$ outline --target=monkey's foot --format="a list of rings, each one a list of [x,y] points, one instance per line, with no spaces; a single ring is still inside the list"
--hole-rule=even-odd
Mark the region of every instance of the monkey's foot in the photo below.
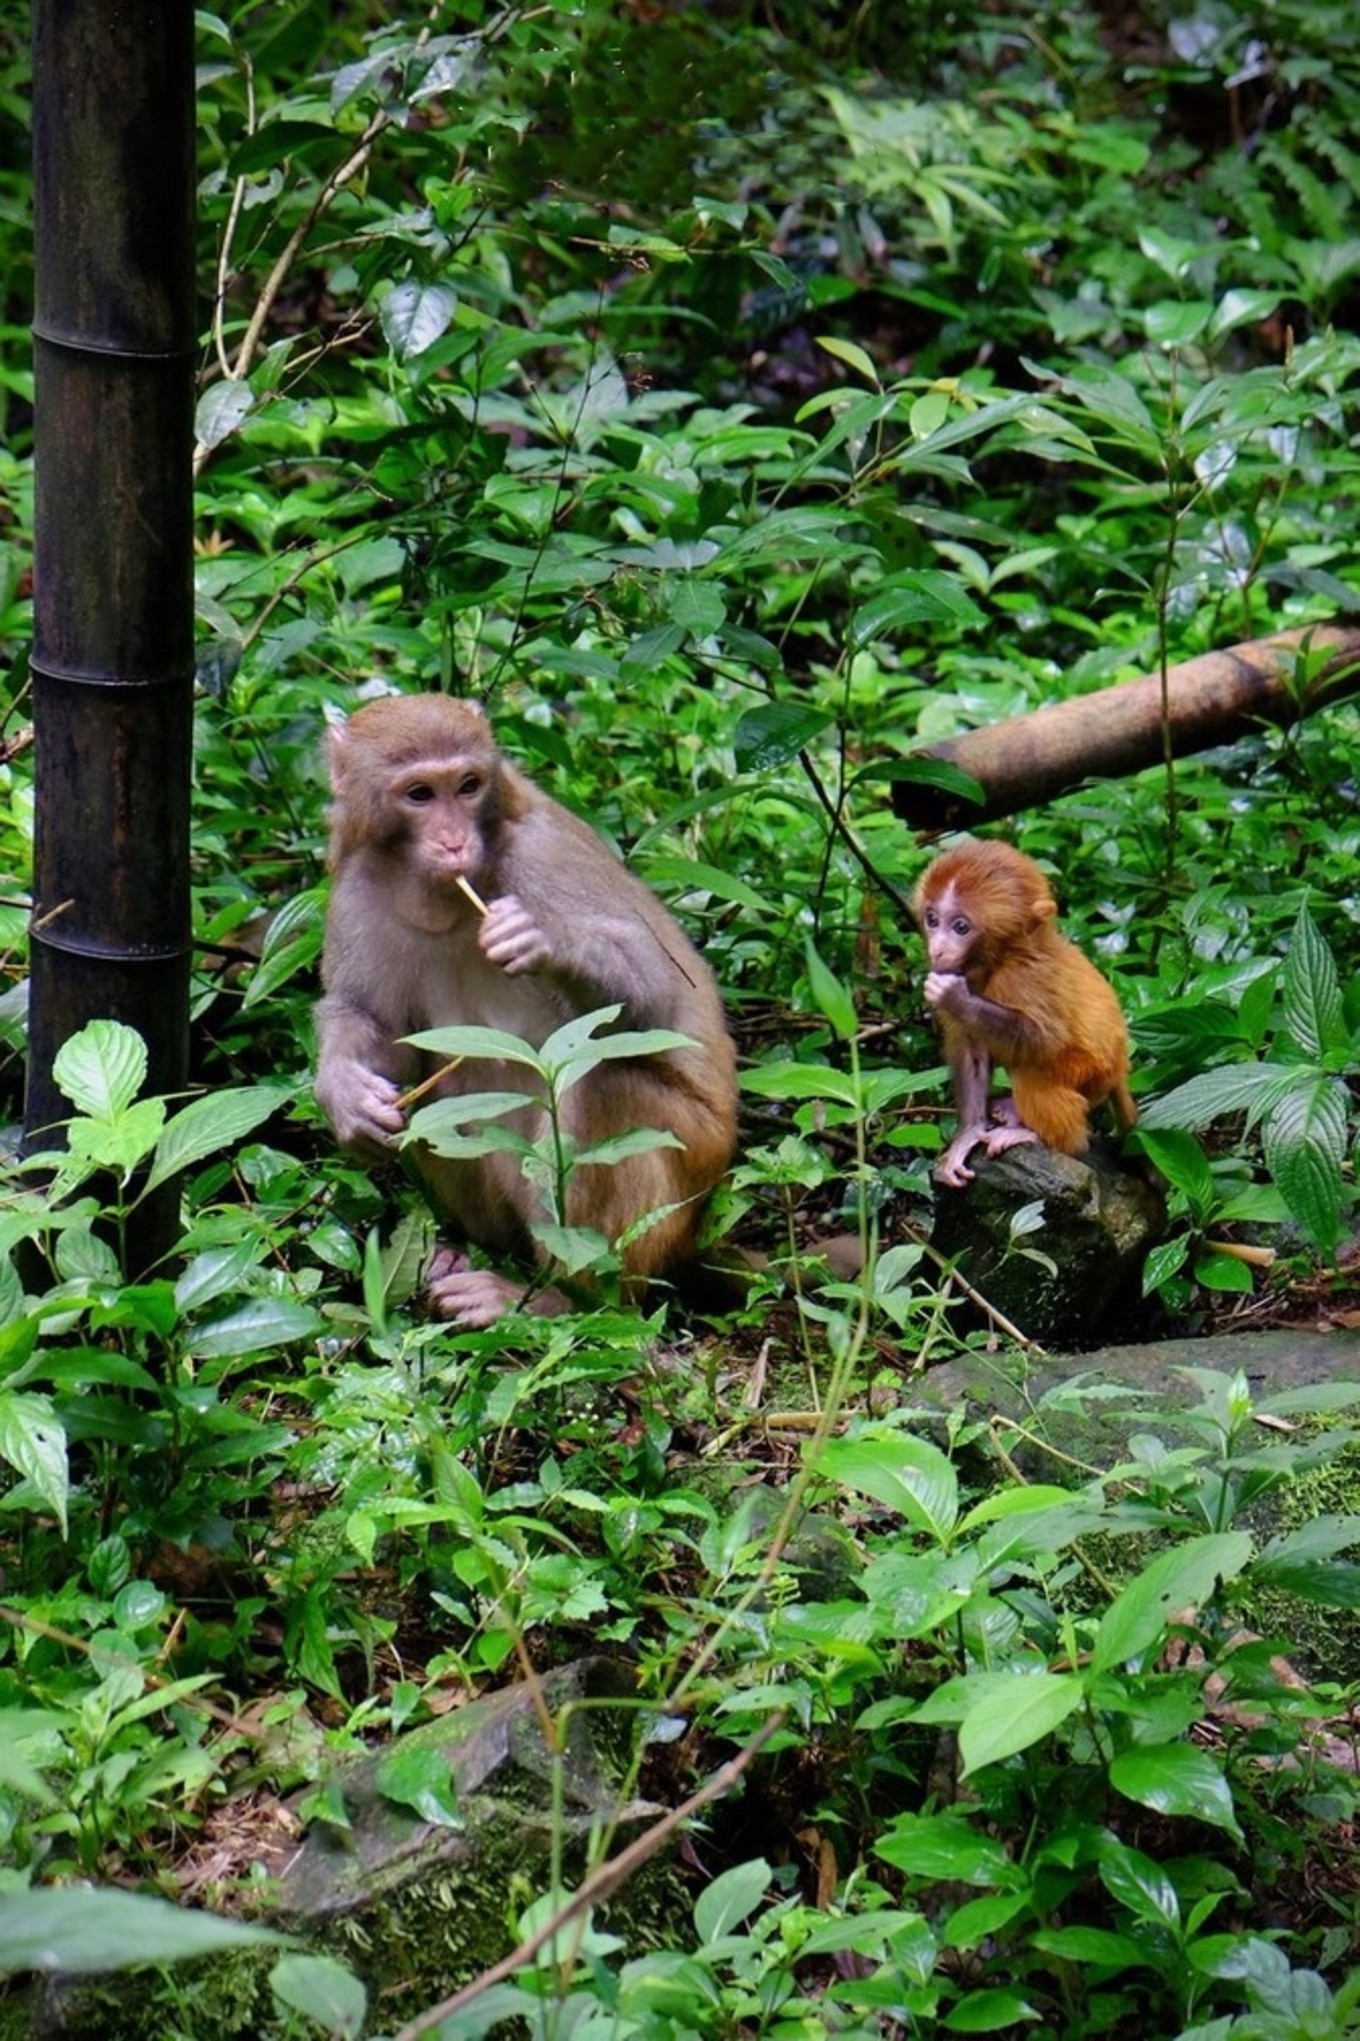
[[[1017,1122],[1000,1125],[987,1133],[985,1145],[988,1155],[995,1156],[1014,1146],[1038,1143],[1038,1137],[1033,1130]]]
[[[993,1099],[990,1103],[990,1113],[995,1126],[1013,1128],[1022,1124],[1014,1099],[1007,1094]]]
[[[525,1286],[486,1270],[473,1268],[465,1253],[443,1246],[433,1256],[426,1278],[427,1299],[436,1315],[462,1329],[478,1329],[488,1326],[520,1305],[525,1293]]]
[[[936,1181],[954,1188],[962,1188],[973,1179],[974,1172],[967,1165],[967,1158],[974,1148],[984,1144],[988,1140],[989,1130],[983,1124],[974,1124],[960,1130],[935,1166],[933,1173]]]

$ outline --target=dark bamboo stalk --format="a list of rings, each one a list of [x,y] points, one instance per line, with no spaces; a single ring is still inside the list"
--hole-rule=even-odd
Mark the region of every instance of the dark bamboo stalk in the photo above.
[[[35,640],[32,662],[37,794],[26,1137],[31,1146],[71,1110],[52,1082],[52,1059],[64,1041],[92,1017],[110,1016],[136,1027],[149,1044],[151,1088],[175,1091],[187,1078],[190,923],[188,855],[193,659],[192,466],[195,329],[193,212],[195,127],[192,8],[182,0],[33,0],[36,371]],[[161,1254],[173,1238],[176,1202],[172,1192],[138,1229],[138,1264]]]

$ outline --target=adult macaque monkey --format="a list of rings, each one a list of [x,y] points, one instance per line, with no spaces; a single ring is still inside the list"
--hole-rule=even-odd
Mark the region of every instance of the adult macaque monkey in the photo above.
[[[967,1156],[979,1146],[992,1156],[1016,1144],[1036,1141],[1073,1156],[1087,1150],[1090,1110],[1108,1100],[1121,1132],[1133,1126],[1137,1113],[1127,1085],[1129,1054],[1126,1024],[1113,990],[1084,955],[1052,927],[1058,909],[1048,881],[1034,860],[1001,841],[964,841],[929,865],[912,902],[926,944],[929,966],[924,993],[941,1026],[954,1085],[958,1131],[934,1170],[940,1182],[959,1188],[973,1178]],[[1013,1099],[988,1100],[993,1063],[1004,1064],[1011,1076]]]
[[[406,1125],[401,1094],[437,1067],[401,1038],[425,1030],[471,1023],[499,1028],[539,1047],[553,1030],[580,1013],[620,1003],[622,1028],[669,1028],[691,1037],[694,1047],[601,1063],[565,1095],[568,1130],[580,1145],[645,1127],[669,1131],[680,1144],[575,1171],[569,1184],[566,1224],[593,1226],[614,1242],[652,1211],[662,1215],[620,1250],[630,1279],[680,1272],[695,1259],[697,1226],[705,1199],[730,1163],[737,1128],[734,1054],[713,975],[660,901],[626,871],[591,829],[537,789],[502,757],[478,705],[436,694],[375,699],[329,733],[331,895],[322,968],[317,1097],[341,1145],[369,1160],[390,1152]],[[418,1146],[416,1164],[441,1214],[461,1239],[530,1264],[540,1260],[528,1228],[543,1206],[512,1155],[449,1160]],[[524,1299],[527,1283],[469,1267],[463,1255],[443,1250],[428,1279],[433,1307],[460,1327],[486,1325]],[[528,1090],[534,1079],[522,1067],[478,1058],[441,1075],[434,1094]],[[543,1124],[540,1110],[528,1106],[513,1122],[531,1136]],[[539,1291],[530,1309],[562,1309],[560,1295]]]

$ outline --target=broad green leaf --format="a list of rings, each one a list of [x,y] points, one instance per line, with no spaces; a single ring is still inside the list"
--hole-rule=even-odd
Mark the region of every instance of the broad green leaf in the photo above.
[[[958,1730],[963,1776],[1026,1749],[1050,1733],[1082,1705],[1086,1687],[1079,1676],[1047,1673],[1019,1674],[1008,1678],[1004,1685],[984,1695],[968,1712]]]
[[[0,1895],[0,1975],[32,1970],[83,1973],[170,1962],[206,1955],[225,1948],[270,1944],[286,1947],[288,1938],[265,1928],[223,1919],[195,1909],[177,1907],[159,1899],[135,1893],[81,1889],[44,1889]]]
[[[56,1517],[63,1538],[66,1534],[69,1485],[66,1433],[48,1396],[30,1392],[4,1390],[0,1392],[0,1457],[24,1477],[39,1503]]]
[[[1141,1120],[1138,1131],[1141,1148],[1171,1186],[1185,1193],[1196,1216],[1206,1216],[1215,1198],[1214,1179],[1202,1145],[1189,1131],[1179,1128],[1157,1129],[1144,1125]]]
[[[735,763],[741,772],[772,773],[788,763],[828,727],[833,719],[828,711],[813,706],[788,702],[771,702],[744,712],[738,721],[732,738]]]
[[[898,576],[854,613],[849,634],[849,647],[857,652],[878,638],[908,626],[928,621],[970,627],[982,624],[983,614],[956,579],[938,570],[918,570]]]
[[[1208,301],[1187,301],[1164,300],[1145,308],[1142,317],[1148,339],[1155,345],[1170,348],[1185,347],[1198,338],[1208,325],[1213,308]]]
[[[1291,1037],[1313,1061],[1348,1044],[1337,971],[1332,954],[1305,906],[1299,909],[1284,967],[1283,998],[1284,1022]]]
[[[196,408],[194,428],[196,440],[204,447],[211,448],[220,444],[235,432],[255,407],[256,397],[249,383],[243,380],[223,378],[210,384],[200,399]]]
[[[332,1957],[299,1953],[283,1957],[270,1971],[270,1988],[280,2005],[301,2014],[332,2041],[357,2041],[364,2030],[367,2012],[367,1991],[359,1978]]]
[[[1223,1114],[1245,1111],[1255,1119],[1298,1083],[1299,1071],[1295,1065],[1262,1062],[1235,1065],[1203,1072],[1160,1097],[1140,1103],[1140,1124],[1151,1128],[1203,1126]]]
[[[700,1946],[712,1944],[741,1924],[760,1906],[769,1887],[772,1875],[770,1865],[762,1857],[735,1865],[712,1880],[699,1895],[694,1907],[694,1920]]]
[[[976,2033],[1001,2031],[1023,2021],[1040,2020],[1041,2014],[1015,1991],[999,1987],[987,1987],[970,1992],[958,2001],[943,2016],[939,2024],[949,2032]]]
[[[1067,1962],[1097,1965],[1112,1971],[1133,1967],[1150,1967],[1154,1961],[1152,1954],[1133,1938],[1110,1930],[1094,1927],[1074,1926],[1050,1930],[1039,1929],[1029,1937],[1029,1946],[1043,1953]]]
[[[242,1141],[287,1101],[290,1093],[283,1087],[264,1084],[207,1095],[190,1103],[171,1118],[160,1137],[142,1195],[211,1154]]]
[[[537,1052],[523,1040],[504,1031],[476,1025],[463,1025],[429,1030],[403,1038],[412,1045],[446,1062],[455,1058],[502,1060],[523,1065],[543,1074],[543,1068]]]
[[[457,294],[451,285],[440,283],[421,283],[413,280],[395,284],[383,297],[378,308],[384,335],[398,361],[408,361],[438,340],[450,324],[457,310]]]
[[[1290,1210],[1324,1253],[1332,1253],[1342,1232],[1342,1171],[1346,1153],[1348,1098],[1340,1081],[1329,1076],[1301,1073],[1297,1084],[1273,1106],[1262,1128],[1265,1161]]]
[[[1270,318],[1280,303],[1279,292],[1242,288],[1227,290],[1215,309],[1209,328],[1209,338],[1215,342],[1228,333],[1246,324],[1257,324]]]
[[[669,615],[674,623],[696,638],[708,637],[720,629],[725,620],[725,606],[720,589],[711,582],[685,580],[675,589],[668,604]]]
[[[817,1460],[818,1471],[825,1477],[868,1496],[903,1517],[912,1527],[926,1531],[944,1546],[950,1540],[958,1515],[958,1482],[952,1463],[929,1441],[898,1431],[888,1436],[868,1434],[854,1439],[832,1439],[823,1446]]]
[[[987,796],[980,782],[951,762],[925,753],[917,753],[902,757],[873,761],[853,776],[850,784],[857,786],[868,781],[933,787],[956,798],[982,806]]]
[[[826,1099],[854,1108],[860,1097],[853,1074],[823,1065],[782,1061],[758,1066],[741,1074],[739,1088],[760,1096],[780,1100]]]
[[[996,1935],[1029,1905],[1030,1895],[1025,1891],[1003,1894],[988,1894],[961,1904],[950,1915],[941,1936],[942,1947],[967,1950]]]
[[[1191,1266],[1195,1281],[1210,1291],[1220,1294],[1250,1294],[1254,1288],[1252,1272],[1244,1263],[1235,1257],[1215,1251],[1196,1253]]]
[[[945,1881],[1009,1891],[1024,1885],[1024,1874],[1012,1861],[1004,1847],[957,1815],[920,1815],[898,1814],[873,1846],[876,1855],[908,1875],[932,1884]]]
[[[1137,1919],[1159,1926],[1176,1925],[1180,1918],[1180,1908],[1175,1887],[1164,1869],[1151,1858],[1110,1836],[1102,1841],[1097,1861],[1100,1878],[1113,1897]]]
[[[1089,1664],[1092,1675],[1142,1656],[1162,1637],[1173,1618],[1187,1609],[1199,1609],[1212,1597],[1220,1581],[1234,1577],[1250,1561],[1254,1544],[1246,1531],[1208,1535],[1182,1543],[1159,1555],[1119,1595],[1100,1621]]]
[[[1231,1791],[1222,1769],[1207,1752],[1187,1743],[1140,1745],[1117,1756],[1109,1768],[1109,1778],[1114,1787],[1127,1798],[1162,1814],[1192,1818],[1217,1826],[1240,1838]]]
[[[1184,1267],[1189,1257],[1191,1244],[1189,1237],[1183,1235],[1160,1244],[1148,1253],[1143,1269],[1142,1290],[1144,1296],[1153,1296]]]
[[[242,1305],[228,1315],[192,1330],[186,1340],[186,1349],[199,1360],[243,1358],[315,1338],[324,1324],[319,1314],[310,1308],[283,1297],[259,1297]]]
[[[101,1019],[90,1022],[61,1046],[53,1060],[52,1070],[55,1081],[79,1112],[101,1120],[111,1120],[125,1111],[145,1083],[147,1072],[147,1048],[134,1029],[115,1021]]]
[[[960,1521],[958,1530],[965,1532],[998,1520],[1020,1517],[1055,1507],[1072,1506],[1077,1501],[1072,1490],[1055,1485],[1037,1483],[1030,1486],[998,1489],[968,1511]]]
[[[442,1828],[460,1828],[464,1823],[457,1804],[456,1780],[447,1754],[427,1745],[402,1743],[380,1760],[375,1775],[375,1784],[385,1799],[411,1809],[424,1821]]]
[[[166,1119],[166,1105],[164,1099],[153,1097],[136,1101],[122,1108],[111,1118],[76,1119],[70,1123],[68,1134],[71,1155],[113,1171],[126,1180],[150,1154],[160,1137]]]

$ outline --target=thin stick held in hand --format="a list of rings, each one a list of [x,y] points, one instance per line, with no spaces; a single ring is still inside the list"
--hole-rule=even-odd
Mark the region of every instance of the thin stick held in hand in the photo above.
[[[454,883],[478,912],[483,916],[487,915],[488,909],[487,903],[483,901],[475,889],[465,877],[458,875]]]
[[[435,1070],[432,1074],[398,1097],[396,1104],[402,1112],[408,1112],[412,1106],[422,1099],[465,1060],[462,1056],[456,1056]]]

